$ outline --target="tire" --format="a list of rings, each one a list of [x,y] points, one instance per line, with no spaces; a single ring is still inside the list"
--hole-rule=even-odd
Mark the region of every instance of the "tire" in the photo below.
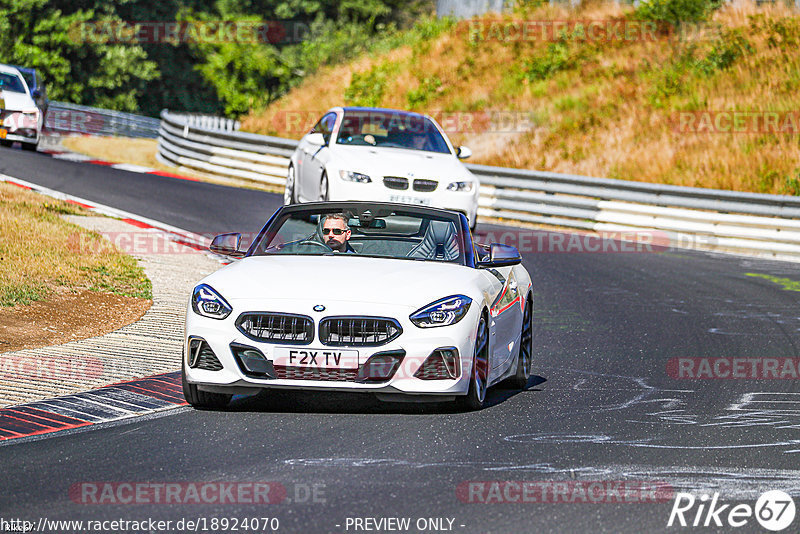
[[[13,143],[12,141],[6,140],[0,140],[0,146],[5,147],[11,147]]]
[[[469,387],[467,395],[463,397],[459,397],[457,401],[462,408],[471,411],[479,410],[483,408],[488,387],[489,355],[489,337],[486,314],[481,314],[476,333],[476,339]]]
[[[292,164],[288,168],[286,185],[284,195],[284,205],[289,205],[297,203],[296,186],[296,172]]]
[[[528,298],[526,302],[525,310],[523,316],[523,321],[520,340],[520,347],[515,375],[508,380],[509,385],[516,389],[525,389],[531,373],[532,361],[533,340],[532,313],[533,306],[532,299]]]
[[[320,180],[320,188],[319,201],[327,201],[329,196],[329,192],[328,179],[327,175],[324,171]]]
[[[30,143],[21,143],[21,148],[26,151],[36,151],[38,147],[38,143],[34,144]]]
[[[186,379],[185,369],[182,368],[182,387],[184,396],[186,400],[193,408],[200,409],[222,409],[228,405],[233,395],[227,394],[213,393],[200,390],[195,384],[188,383]]]

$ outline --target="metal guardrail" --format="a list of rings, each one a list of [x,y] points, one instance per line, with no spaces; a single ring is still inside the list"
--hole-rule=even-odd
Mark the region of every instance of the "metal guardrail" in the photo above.
[[[800,260],[800,197],[736,192],[505,168],[476,165],[466,165],[481,181],[479,215],[514,222],[534,223],[611,233],[657,231],[675,247],[753,253],[778,259]],[[193,125],[184,117],[164,110],[162,114],[158,158],[165,163],[218,175],[248,179],[275,185],[284,185],[289,158],[298,141],[248,133],[200,128]]]
[[[114,136],[152,138],[158,138],[159,119],[121,112],[61,102],[49,101],[47,108],[44,125],[45,131],[60,133],[78,133],[102,136]]]

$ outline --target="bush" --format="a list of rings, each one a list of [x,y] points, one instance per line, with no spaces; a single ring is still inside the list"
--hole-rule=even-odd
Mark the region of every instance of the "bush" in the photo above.
[[[696,23],[706,21],[711,13],[722,4],[722,0],[646,0],[639,5],[634,14],[635,19],[665,23],[676,27],[684,23]]]

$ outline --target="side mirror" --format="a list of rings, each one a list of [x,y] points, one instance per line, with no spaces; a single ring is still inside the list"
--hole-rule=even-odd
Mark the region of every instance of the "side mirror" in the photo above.
[[[41,91],[38,89],[34,89],[32,92],[32,97],[35,99],[39,99],[41,96]]]
[[[505,267],[520,264],[522,260],[519,250],[512,246],[497,243],[493,243],[490,248],[490,254],[488,259],[478,263],[478,267],[488,268]]]
[[[241,243],[241,234],[237,233],[228,233],[215,236],[210,244],[209,249],[213,252],[227,256],[242,258],[246,254],[238,249]]]
[[[456,154],[458,159],[467,159],[471,157],[472,155],[472,150],[465,146],[461,146],[457,148]]]
[[[322,133],[314,132],[316,133],[311,133],[306,136],[306,139],[308,143],[314,146],[324,146],[327,144]]]

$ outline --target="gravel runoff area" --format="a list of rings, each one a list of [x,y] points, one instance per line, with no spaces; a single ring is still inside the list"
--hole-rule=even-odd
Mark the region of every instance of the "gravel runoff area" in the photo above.
[[[67,220],[88,229],[118,237],[120,243],[132,242],[138,244],[134,250],[126,251],[139,260],[152,284],[153,304],[141,319],[134,323],[105,335],[48,347],[3,353],[0,385],[0,407],[8,406],[82,391],[118,382],[180,369],[185,311],[192,288],[198,280],[221,267],[221,263],[209,255],[168,240],[157,230],[139,228],[120,220],[104,217],[65,216]]]

